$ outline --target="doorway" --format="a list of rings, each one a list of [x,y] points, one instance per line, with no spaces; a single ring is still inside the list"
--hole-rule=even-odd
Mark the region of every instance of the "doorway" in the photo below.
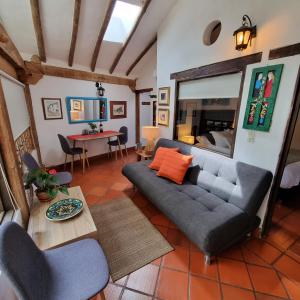
[[[291,112],[279,161],[272,185],[270,195],[270,200],[268,206],[267,214],[264,222],[262,234],[264,235],[268,234],[267,240],[274,245],[283,250],[285,254],[295,259],[300,261],[300,109],[300,67],[299,69]]]
[[[145,126],[153,126],[153,112],[154,108],[153,105],[154,105],[152,100],[151,93],[154,90],[151,88],[146,88],[148,89],[143,89],[137,90],[135,91],[136,97],[135,96],[136,102],[136,143],[138,144],[140,143],[145,146],[146,140],[142,138],[142,127]]]
[[[153,109],[152,108],[152,101],[150,97],[150,92],[145,92],[140,94],[140,103],[139,107],[140,111],[140,140],[139,142],[143,145],[147,144],[146,143],[146,141],[142,136],[142,128],[145,126],[152,126],[153,121],[152,120]]]

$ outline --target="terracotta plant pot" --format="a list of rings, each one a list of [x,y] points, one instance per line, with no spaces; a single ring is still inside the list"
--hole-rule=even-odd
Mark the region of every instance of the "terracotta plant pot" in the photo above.
[[[53,198],[49,196],[50,195],[46,192],[42,191],[36,191],[36,194],[39,200],[39,201],[43,202],[47,202],[52,200]]]

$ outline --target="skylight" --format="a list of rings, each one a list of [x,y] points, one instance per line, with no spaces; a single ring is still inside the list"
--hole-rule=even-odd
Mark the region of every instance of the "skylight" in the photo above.
[[[120,43],[124,43],[134,26],[139,15],[141,11],[141,6],[135,5],[125,2],[121,1],[117,1],[114,8],[111,18],[104,36],[104,40],[114,42]]]

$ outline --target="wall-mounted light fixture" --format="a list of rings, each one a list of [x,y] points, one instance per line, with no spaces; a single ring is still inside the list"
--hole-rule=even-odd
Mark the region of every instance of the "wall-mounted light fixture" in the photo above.
[[[103,88],[101,83],[97,82],[96,81],[97,93],[99,97],[103,97],[104,95],[105,89]]]
[[[250,43],[250,47],[252,38],[256,37],[256,26],[252,26],[252,23],[250,18],[248,15],[244,15],[242,19],[242,26],[236,30],[233,34],[235,38],[236,44],[236,50],[242,51],[243,50],[247,48]]]

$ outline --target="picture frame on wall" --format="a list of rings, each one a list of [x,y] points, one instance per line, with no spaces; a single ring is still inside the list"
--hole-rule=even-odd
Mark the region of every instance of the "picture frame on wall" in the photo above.
[[[110,101],[110,118],[112,119],[116,119],[127,118],[127,101]]]
[[[170,87],[161,87],[160,89],[159,87],[158,96],[158,105],[161,106],[168,106],[170,103]]]
[[[46,120],[52,120],[63,119],[62,107],[61,102],[61,98],[42,98],[42,103],[44,118]]]
[[[80,100],[76,100],[74,99],[72,103],[73,107],[72,106],[72,110],[77,111],[82,111],[82,101]]]
[[[263,131],[268,132],[271,126],[273,113],[275,106],[276,100],[281,78],[283,68],[283,64],[278,64],[264,67],[256,68],[252,71],[252,73],[249,91],[246,109],[243,124],[243,128],[248,129],[259,131]]]
[[[158,111],[158,125],[164,126],[168,127],[169,125],[169,117],[170,113],[169,109],[163,109],[159,108]]]

